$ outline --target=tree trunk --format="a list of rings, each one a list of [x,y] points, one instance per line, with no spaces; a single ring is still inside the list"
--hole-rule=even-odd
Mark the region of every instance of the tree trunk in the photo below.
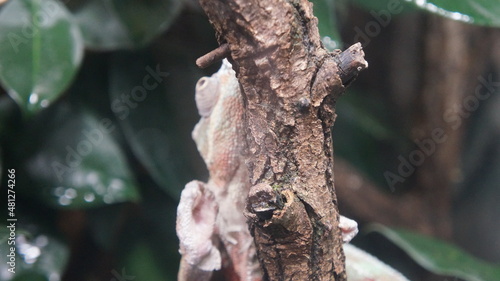
[[[305,0],[282,1],[274,0],[200,0],[201,4],[218,35],[219,44],[227,43],[230,51],[230,60],[237,75],[244,99],[247,143],[246,160],[252,185],[247,202],[247,216],[265,278],[269,280],[346,280],[341,234],[338,225],[339,217],[333,179],[333,159],[330,129],[335,119],[335,104],[345,87],[367,64],[359,44],[354,45],[345,52],[328,53],[322,46],[317,27],[317,19],[312,15],[312,4]]]

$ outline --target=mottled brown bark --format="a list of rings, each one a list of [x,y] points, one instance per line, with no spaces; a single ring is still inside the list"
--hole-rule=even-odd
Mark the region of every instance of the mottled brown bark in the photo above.
[[[330,128],[335,118],[335,102],[344,90],[344,84],[351,82],[358,72],[367,67],[361,47],[356,45],[346,53],[330,53],[322,47],[317,27],[317,19],[312,15],[312,4],[304,0],[283,1],[273,0],[200,0],[201,4],[218,34],[220,44],[227,43],[231,52],[230,58],[241,86],[245,102],[247,149],[247,162],[252,186],[247,207],[250,230],[254,237],[261,265],[267,280],[345,280],[345,269],[341,235],[338,225],[339,216],[333,181],[333,161]]]

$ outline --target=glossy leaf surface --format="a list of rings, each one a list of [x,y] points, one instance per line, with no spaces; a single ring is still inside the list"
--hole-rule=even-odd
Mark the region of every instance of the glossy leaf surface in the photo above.
[[[183,76],[187,73],[197,70],[194,65],[190,64],[185,60],[177,64],[173,62],[167,65],[154,64],[150,58],[138,52],[125,52],[113,57],[110,78],[111,107],[117,118],[135,155],[148,171],[154,180],[173,197],[177,199],[185,183],[189,181],[191,176],[186,162],[182,159],[188,154],[184,151],[186,144],[180,142],[179,134],[180,130],[175,119],[175,112],[183,109],[172,108],[172,104],[166,93],[172,93],[173,91],[194,92],[195,75]],[[194,141],[190,144],[194,146]]]
[[[65,7],[57,1],[51,0],[18,0],[8,2],[0,12],[0,79],[3,85],[7,89],[8,93],[26,113],[32,114],[50,105],[54,100],[58,98],[71,82],[79,67],[83,54],[83,41],[78,27]]]
[[[110,118],[100,118],[92,112],[63,101],[56,105],[27,127],[25,131],[21,136],[20,147],[30,147],[30,150],[16,150],[16,156],[21,159],[21,163],[26,178],[36,183],[37,188],[30,191],[32,195],[37,195],[46,203],[52,206],[76,208],[90,207],[138,199],[138,193],[124,155],[113,136],[117,128]],[[26,184],[22,187],[30,188],[30,184]]]
[[[383,235],[401,248],[419,264],[428,270],[438,274],[454,276],[470,281],[491,281],[500,280],[500,266],[496,266],[480,260],[466,253],[459,248],[447,242],[405,230],[385,227],[381,225],[376,225],[372,228]]]
[[[500,6],[498,1],[494,0],[469,0],[459,1],[437,0],[405,0],[412,3],[417,7],[426,11],[449,18],[473,24],[500,27]]]
[[[10,232],[9,225],[0,224],[0,251],[3,255],[0,255],[0,279],[4,281],[14,281],[29,280],[31,281],[60,280],[64,270],[69,254],[67,247],[60,241],[54,237],[46,234],[36,233],[32,233],[22,228],[18,225],[14,232],[17,234],[15,239],[10,239]],[[12,264],[9,255],[15,253],[15,263]],[[16,249],[13,253],[11,250],[12,247]],[[15,267],[12,274],[12,265]]]
[[[331,51],[337,48],[340,48],[340,44],[341,40],[339,32],[337,25],[335,12],[334,7],[334,0],[313,0],[312,3],[314,4],[313,9],[314,14],[318,19],[318,26],[323,43],[326,48]]]
[[[106,50],[129,49],[144,46],[161,33],[168,29],[180,11],[183,1],[177,0],[150,0],[146,1],[130,0],[90,0],[71,7],[80,26],[85,40],[85,44],[88,48],[102,50]]]
[[[362,6],[368,10],[373,14],[379,14],[391,11],[391,7],[401,7],[403,12],[407,12],[413,10],[414,8],[421,9],[425,11],[452,19],[472,24],[496,27],[500,27],[500,6],[497,0],[464,0],[460,1],[438,0],[406,0],[402,1],[398,0],[382,0],[378,1],[364,0],[348,0],[354,2],[357,4]]]

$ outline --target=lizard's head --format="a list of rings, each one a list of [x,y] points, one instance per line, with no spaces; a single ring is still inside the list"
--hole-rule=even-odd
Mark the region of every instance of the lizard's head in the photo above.
[[[203,117],[209,117],[218,100],[219,94],[219,89],[218,91],[219,84],[219,80],[212,77],[203,77],[198,80],[196,85],[196,89],[195,100],[199,115]]]

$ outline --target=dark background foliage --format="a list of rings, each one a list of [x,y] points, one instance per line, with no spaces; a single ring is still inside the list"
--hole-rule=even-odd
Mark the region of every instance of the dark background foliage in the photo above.
[[[196,58],[217,47],[213,30],[196,2],[188,0],[64,0],[10,0],[0,5],[0,164],[2,197],[1,225],[8,224],[9,215],[16,218],[17,249],[16,274],[8,273],[8,229],[3,226],[0,232],[0,280],[175,280],[180,257],[175,229],[176,204],[184,184],[193,179],[206,180],[208,175],[189,133],[199,119],[194,102],[194,86],[198,78],[216,72],[218,64],[202,71],[194,65]],[[359,221],[364,230],[369,223],[380,222],[449,240],[480,259],[498,263],[500,259],[500,234],[499,145],[496,137],[500,131],[498,87],[500,59],[499,6],[495,1],[480,0],[464,2],[434,1],[403,1],[325,0],[314,3],[325,45],[331,48],[344,48],[357,41],[363,42],[369,66],[338,103],[338,116],[334,130],[338,190],[341,212]],[[381,235],[361,233],[354,243],[393,265],[413,280],[446,280],[443,276],[431,274]],[[402,178],[397,166],[414,151],[422,150],[417,143],[431,136],[435,128],[443,128],[449,140],[439,145],[402,181],[387,181],[387,171]],[[481,83],[479,77],[494,81],[489,97],[463,112],[467,99]],[[355,187],[373,191],[373,198],[352,197],[349,190]],[[462,106],[462,115],[447,122],[442,113]],[[15,208],[8,209],[8,189],[15,191]],[[469,261],[463,261],[446,266],[464,267]],[[15,187],[7,182],[15,173]],[[422,213],[423,220],[415,221],[419,216],[403,215]],[[450,274],[439,266],[432,271]],[[371,215],[362,212],[368,205]]]

